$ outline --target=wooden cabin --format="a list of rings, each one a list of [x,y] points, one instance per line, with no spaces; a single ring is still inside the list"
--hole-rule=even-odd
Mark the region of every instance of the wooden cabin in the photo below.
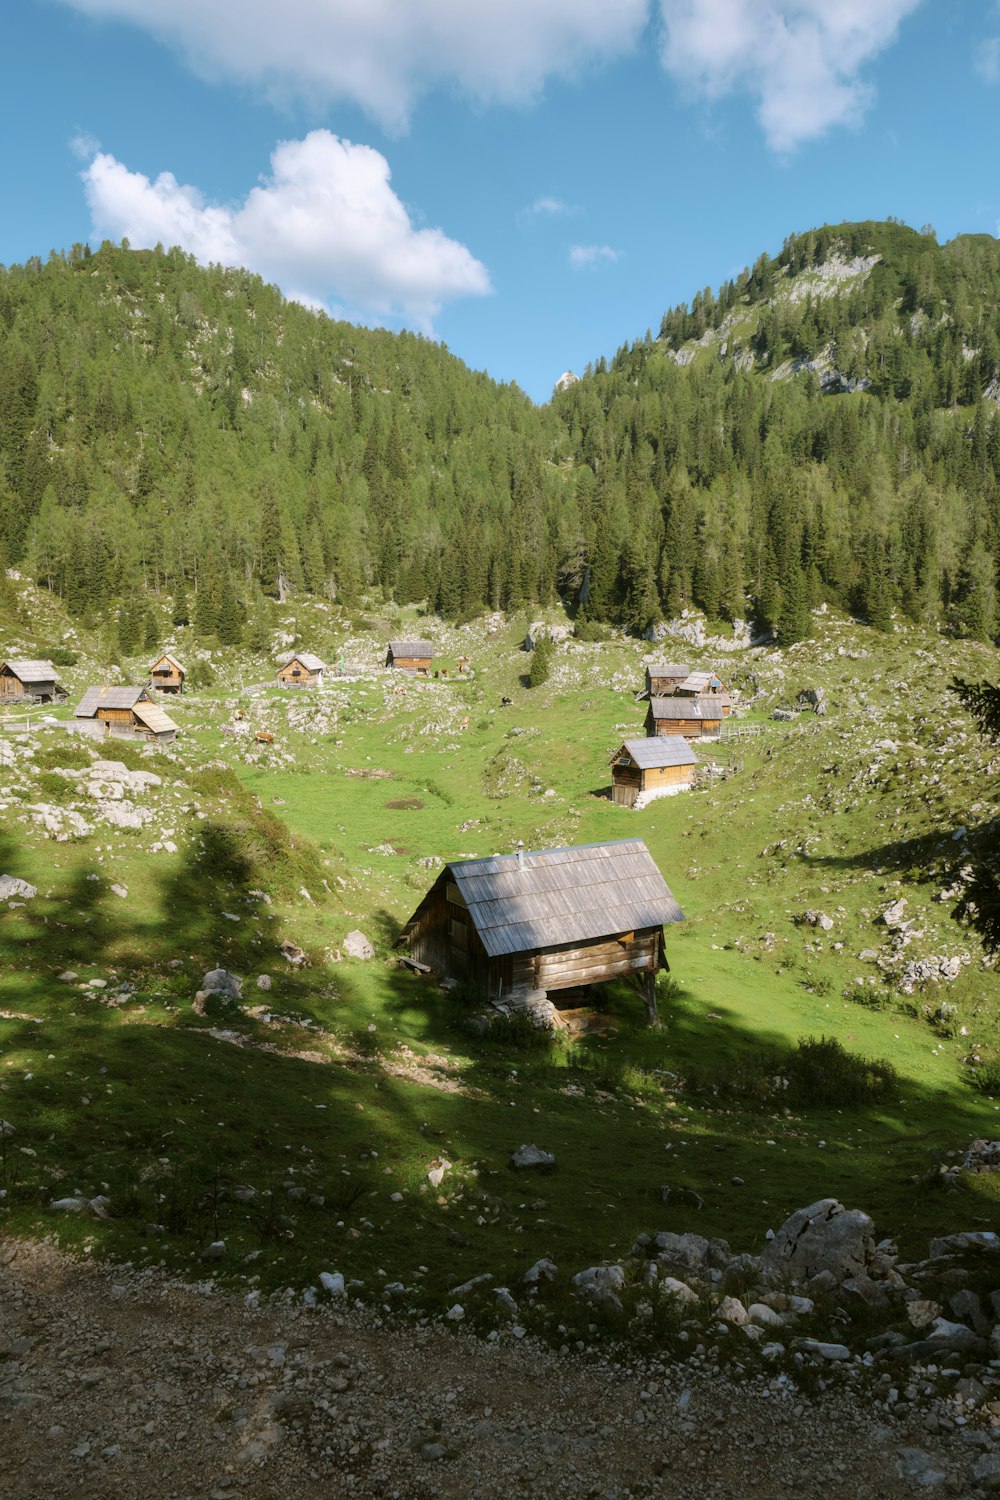
[[[326,664],[317,656],[307,653],[301,653],[291,657],[277,672],[278,681],[282,687],[293,688],[313,688],[321,685],[324,673],[327,669]]]
[[[675,691],[676,695],[693,697],[720,696],[728,698],[725,687],[719,678],[713,673],[709,671],[698,671],[690,674],[676,686]]]
[[[651,697],[645,722],[646,736],[681,736],[687,739],[711,737],[719,737],[725,712],[721,698],[690,698],[675,696]]]
[[[685,919],[642,840],[633,840],[485,857],[448,863],[401,932],[395,946],[406,948],[412,959],[450,978],[475,985],[485,1001],[519,1007],[542,995],[630,976],[640,981],[651,1021],[656,1017],[655,980],[658,970],[666,968],[663,925]]]
[[[641,794],[679,791],[692,786],[698,762],[688,740],[682,736],[665,736],[626,741],[611,759],[612,781],[612,801],[631,808]]]
[[[54,665],[46,660],[17,659],[0,663],[0,705],[10,706],[14,703],[29,702],[44,704],[65,702],[69,695],[56,678]]]
[[[175,740],[179,727],[159,705],[152,702],[146,688],[130,687],[90,687],[74,712],[74,726],[89,734],[139,738],[165,743]]]
[[[151,680],[150,685],[155,691],[166,693],[183,693],[186,671],[176,658],[165,653],[148,668]]]
[[[690,669],[686,664],[674,663],[660,661],[647,664],[645,693],[650,696],[664,696],[674,693],[679,683],[689,677]]]
[[[385,666],[402,669],[417,675],[426,677],[430,675],[433,652],[433,647],[430,641],[390,641]]]

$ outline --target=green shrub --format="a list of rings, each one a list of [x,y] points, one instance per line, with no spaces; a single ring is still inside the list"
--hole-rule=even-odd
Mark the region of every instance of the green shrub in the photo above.
[[[554,649],[553,644],[547,636],[541,636],[535,645],[531,655],[531,663],[527,678],[527,687],[534,688],[541,685],[549,679]]]
[[[211,687],[215,684],[216,676],[211,664],[203,658],[198,658],[191,667],[187,679],[187,685],[195,689],[202,689]]]
[[[613,632],[610,626],[602,622],[587,620],[582,620],[577,622],[574,628],[574,638],[584,642],[605,642],[612,638]]]
[[[40,800],[47,803],[64,804],[72,800],[76,792],[76,782],[61,775],[56,770],[44,770],[39,778],[39,794]]]
[[[76,665],[79,659],[78,653],[65,647],[56,646],[50,649],[46,658],[57,666],[65,666],[70,667]]]
[[[80,770],[88,768],[91,763],[91,758],[83,744],[67,735],[60,744],[45,748],[36,755],[34,763],[39,770],[69,769]]]
[[[749,1049],[732,1059],[690,1070],[686,1083],[691,1093],[714,1094],[752,1106],[772,1108],[777,1101],[798,1108],[857,1106],[879,1103],[895,1095],[899,1080],[894,1066],[885,1059],[867,1059],[848,1052],[836,1038],[801,1038],[794,1052],[783,1052],[777,1049]]]

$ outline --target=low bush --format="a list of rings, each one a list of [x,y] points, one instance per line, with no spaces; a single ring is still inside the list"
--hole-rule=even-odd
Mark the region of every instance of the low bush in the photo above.
[[[34,763],[39,770],[50,770],[65,769],[80,770],[88,768],[92,761],[85,746],[67,735],[60,744],[46,747],[35,756]]]
[[[63,666],[70,667],[76,665],[79,659],[78,653],[68,648],[56,646],[50,649],[47,655],[47,659],[57,666]]]
[[[725,1097],[752,1107],[773,1107],[776,1101],[797,1108],[853,1106],[880,1103],[896,1094],[899,1080],[896,1070],[888,1060],[863,1058],[847,1051],[836,1038],[801,1038],[793,1053],[772,1049],[750,1050],[716,1064],[690,1070],[686,1083],[690,1092]]]

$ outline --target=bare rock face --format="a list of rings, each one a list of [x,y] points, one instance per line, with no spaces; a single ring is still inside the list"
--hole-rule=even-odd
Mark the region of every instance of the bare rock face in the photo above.
[[[193,1008],[196,1014],[204,1015],[210,1001],[225,1005],[239,1002],[242,998],[243,979],[222,968],[218,968],[206,973],[203,978],[202,987],[196,994]]]
[[[835,1199],[828,1197],[790,1215],[761,1254],[762,1264],[786,1275],[794,1282],[805,1282],[825,1273],[839,1285],[852,1278],[868,1279],[870,1269],[876,1257],[873,1220],[861,1210],[847,1210]]]
[[[342,945],[344,953],[351,957],[364,960],[375,958],[375,950],[371,943],[359,929],[347,933]]]
[[[25,900],[34,899],[37,895],[37,888],[18,878],[5,874],[0,877],[0,900],[8,900],[18,898]]]

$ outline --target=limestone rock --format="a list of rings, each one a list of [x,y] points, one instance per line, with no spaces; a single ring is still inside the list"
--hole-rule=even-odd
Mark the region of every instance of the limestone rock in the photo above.
[[[25,900],[35,899],[38,893],[36,888],[27,882],[16,877],[5,874],[0,877],[0,900],[7,900],[18,898]]]
[[[345,954],[351,957],[363,960],[369,960],[375,958],[375,950],[371,943],[361,931],[353,930],[347,934],[343,941],[342,947]]]
[[[874,1224],[868,1215],[859,1210],[847,1210],[836,1200],[831,1198],[818,1201],[790,1216],[762,1252],[762,1263],[798,1282],[809,1281],[826,1273],[837,1285],[852,1277],[866,1276],[875,1253]]]
[[[533,1144],[523,1144],[512,1154],[511,1165],[517,1169],[552,1169],[556,1163],[556,1159],[554,1155]]]

